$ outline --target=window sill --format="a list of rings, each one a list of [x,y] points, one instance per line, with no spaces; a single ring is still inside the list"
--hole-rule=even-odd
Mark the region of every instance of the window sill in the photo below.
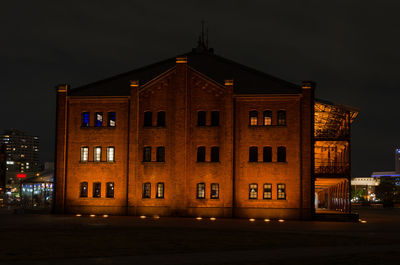
[[[164,161],[141,161],[142,164],[158,164],[163,165],[167,163]]]
[[[286,125],[248,125],[249,128],[278,128],[282,127],[283,128],[288,126]]]
[[[219,164],[222,162],[218,161],[196,161],[196,164]]]
[[[197,128],[220,128],[220,125],[196,125]]]
[[[257,161],[248,161],[249,164],[285,164],[289,163],[287,161],[285,162],[271,161],[272,162]]]
[[[168,127],[164,126],[143,126],[143,129],[165,129]]]
[[[80,164],[93,164],[91,163],[99,164],[101,163],[112,164],[116,163],[116,161],[79,161]]]
[[[79,128],[84,129],[114,129],[117,127],[115,126],[82,126]]]

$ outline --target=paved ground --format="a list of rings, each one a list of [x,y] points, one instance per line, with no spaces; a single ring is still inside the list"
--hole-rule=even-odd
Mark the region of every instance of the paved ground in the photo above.
[[[287,221],[281,224],[274,220],[266,224],[262,219],[251,223],[247,220],[219,219],[215,221],[181,218],[141,219],[137,217],[118,217],[100,218],[27,214],[9,214],[4,211],[0,214],[0,264],[72,264],[76,265],[81,264],[89,265],[94,264],[174,264],[230,264],[235,265],[244,264],[248,265],[271,264],[364,264],[400,264],[400,209],[362,209],[359,216],[368,223],[313,222]]]

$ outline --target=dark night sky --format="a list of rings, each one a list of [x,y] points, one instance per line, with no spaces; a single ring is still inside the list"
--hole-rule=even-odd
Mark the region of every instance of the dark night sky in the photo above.
[[[210,44],[219,55],[298,84],[303,80],[313,80],[317,82],[316,97],[358,107],[361,112],[353,127],[352,155],[353,163],[353,176],[368,175],[373,171],[394,170],[394,148],[400,145],[400,127],[397,104],[400,94],[400,76],[399,72],[400,52],[400,1],[371,0],[353,1],[180,1],[34,1],[21,1],[3,1],[0,5],[0,89],[0,129],[17,128],[39,136],[41,141],[41,157],[43,161],[53,161],[55,116],[55,85],[66,82],[75,87],[130,70],[189,51],[194,47],[200,30],[200,21],[204,18],[207,22],[210,34]]]

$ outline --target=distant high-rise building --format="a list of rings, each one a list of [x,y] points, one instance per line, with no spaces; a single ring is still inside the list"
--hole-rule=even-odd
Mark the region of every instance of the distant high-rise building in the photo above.
[[[6,148],[4,144],[0,144],[0,194],[2,194],[4,192],[5,188],[6,168]]]
[[[5,145],[6,159],[6,171],[5,184],[7,188],[12,188],[17,187],[19,177],[20,178],[27,178],[35,176],[41,169],[39,158],[39,138],[36,136],[30,136],[21,131],[14,129],[9,130],[4,130],[3,134],[0,135],[0,145]]]
[[[396,172],[400,172],[400,148],[396,148],[398,149],[395,149],[395,170]]]

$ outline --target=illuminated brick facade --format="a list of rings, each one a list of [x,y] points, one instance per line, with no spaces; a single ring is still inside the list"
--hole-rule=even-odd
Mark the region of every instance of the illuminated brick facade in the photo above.
[[[311,83],[306,82],[298,86],[265,74],[215,55],[209,51],[194,51],[185,55],[75,89],[62,85],[58,87],[57,98],[56,204],[56,212],[144,215],[197,216],[310,219],[313,209],[313,194],[312,179],[314,151],[313,142],[314,89]],[[113,112],[115,125],[109,126]]]

